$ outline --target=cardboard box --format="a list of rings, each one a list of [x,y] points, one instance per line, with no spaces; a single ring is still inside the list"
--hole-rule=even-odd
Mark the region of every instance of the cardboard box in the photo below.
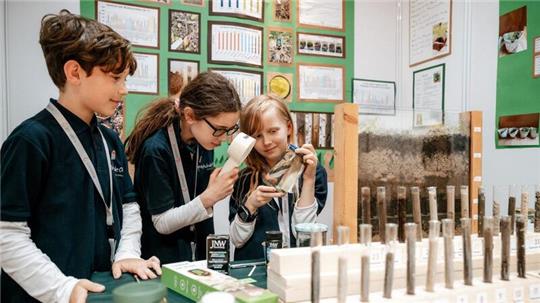
[[[237,279],[207,268],[206,260],[194,262],[181,262],[162,265],[162,275],[161,279],[162,283],[172,290],[192,300],[197,301],[207,292],[220,291],[228,292],[235,296],[237,302],[248,303],[274,303],[278,302],[278,296],[269,291],[250,284],[245,283]]]

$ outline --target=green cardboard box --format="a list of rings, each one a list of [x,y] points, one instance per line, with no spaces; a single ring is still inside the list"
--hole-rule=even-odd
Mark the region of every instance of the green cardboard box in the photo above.
[[[270,291],[258,287],[241,281],[237,279],[207,268],[206,260],[194,262],[181,262],[162,265],[162,274],[161,279],[162,283],[172,290],[192,300],[197,301],[207,292],[220,291],[228,292],[235,296],[237,302],[246,303],[274,303],[278,302],[278,296]]]

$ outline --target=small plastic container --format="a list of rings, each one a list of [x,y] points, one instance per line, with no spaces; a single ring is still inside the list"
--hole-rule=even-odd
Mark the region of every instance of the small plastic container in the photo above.
[[[167,290],[166,286],[158,282],[150,281],[145,281],[140,283],[134,282],[128,283],[114,289],[113,294],[113,303],[167,303]]]
[[[327,236],[328,226],[324,224],[318,223],[300,223],[295,225],[295,229],[297,233],[296,242],[296,247],[309,247],[311,243],[311,234],[314,232],[322,232],[322,244],[325,245],[327,244]]]

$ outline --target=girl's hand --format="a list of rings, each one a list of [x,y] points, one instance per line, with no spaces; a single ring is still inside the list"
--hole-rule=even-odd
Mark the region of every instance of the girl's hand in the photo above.
[[[221,168],[217,168],[211,174],[207,188],[200,196],[202,203],[205,208],[209,208],[214,206],[214,204],[232,194],[234,187],[235,182],[238,178],[239,169],[235,168],[229,172],[222,175],[219,175]]]
[[[318,161],[314,147],[310,144],[305,144],[301,147],[296,149],[295,151],[297,154],[302,156],[305,167],[303,174],[304,182],[307,179],[315,179],[316,170]]]
[[[246,202],[245,205],[252,214],[256,212],[258,208],[262,207],[269,202],[272,198],[276,197],[280,197],[284,196],[284,193],[278,191],[273,187],[260,185],[251,193]]]

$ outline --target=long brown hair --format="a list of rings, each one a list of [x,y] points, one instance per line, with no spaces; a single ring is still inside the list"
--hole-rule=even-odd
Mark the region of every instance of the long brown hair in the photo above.
[[[135,127],[126,140],[126,154],[130,163],[135,163],[141,146],[145,140],[159,129],[163,128],[180,119],[184,108],[189,107],[193,109],[194,114],[197,119],[214,116],[226,112],[239,112],[241,109],[241,103],[238,94],[233,86],[226,78],[219,74],[211,72],[202,72],[186,86],[181,93],[179,105],[177,107],[173,99],[165,98],[158,99],[150,103],[138,113]]]
[[[262,124],[260,123],[262,114],[271,108],[275,109],[281,118],[292,126],[293,124],[292,118],[287,106],[283,100],[272,94],[267,95],[261,95],[254,98],[249,101],[243,110],[240,117],[240,130],[246,134],[252,136],[262,130]],[[245,160],[246,164],[252,171],[250,182],[250,192],[258,186],[258,181],[260,176],[264,176],[270,169],[264,157],[255,150],[252,151]],[[293,134],[289,134],[288,138],[289,143],[293,138]]]

